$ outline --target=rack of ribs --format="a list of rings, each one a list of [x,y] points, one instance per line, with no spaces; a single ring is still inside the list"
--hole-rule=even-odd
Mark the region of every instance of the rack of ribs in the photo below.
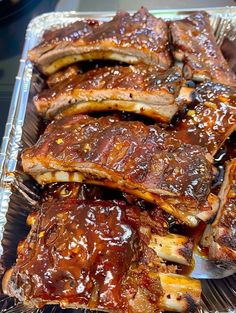
[[[220,203],[220,208],[213,224],[208,226],[205,233],[203,241],[203,245],[209,247],[209,257],[215,260],[232,262],[236,266],[236,202],[236,159],[233,159],[227,162],[224,180],[219,193]]]
[[[133,196],[127,195],[121,192],[117,192],[114,195],[114,190],[111,190],[102,186],[91,185],[80,183],[73,183],[67,182],[65,183],[55,183],[46,185],[43,190],[44,190],[41,198],[41,203],[46,202],[53,201],[55,202],[67,199],[88,200],[98,200],[102,199],[108,201],[115,198],[128,204],[137,207],[142,211],[139,218],[141,224],[140,225],[139,230],[142,236],[148,236],[150,240],[148,246],[153,249],[158,256],[165,260],[184,265],[191,265],[194,245],[192,238],[177,234],[167,233],[170,226],[168,218],[170,216],[162,210],[153,205],[137,198]],[[35,216],[33,212],[28,216],[27,221],[28,225],[32,225],[35,220]]]
[[[174,129],[170,128],[169,130],[172,135],[186,143],[203,146],[207,148],[209,153],[214,156],[226,140],[236,129],[236,90],[224,85],[208,82],[207,82],[196,88],[195,94],[197,103],[194,107],[189,109],[185,117],[175,125]]]
[[[170,54],[168,50],[168,31],[166,22],[160,18],[156,18],[148,12],[145,8],[142,8],[133,15],[126,12],[118,12],[111,21],[100,23],[92,20],[78,22],[64,29],[49,32],[44,36],[43,41],[36,47],[29,51],[29,58],[44,74],[49,75],[68,65],[79,61],[97,59],[117,60],[131,64],[136,64],[141,62],[153,65],[157,65],[164,70],[168,69],[172,62]]]
[[[160,207],[189,225],[194,226],[198,223],[198,218],[206,221],[216,212],[209,204],[207,200],[210,191],[212,180],[212,165],[207,159],[207,152],[203,147],[186,144],[174,138],[165,131],[156,126],[147,126],[141,122],[135,121],[121,121],[116,117],[107,117],[95,118],[83,115],[75,115],[50,122],[45,132],[34,146],[25,150],[22,155],[22,163],[24,171],[34,177],[39,184],[43,184],[61,181],[72,181],[92,183],[118,189],[159,205]]]
[[[142,65],[130,66],[126,67],[120,66],[99,68],[87,72],[83,74],[75,74],[73,69],[65,71],[65,75],[70,77],[61,82],[62,76],[57,75],[54,80],[59,80],[59,83],[54,83],[52,88],[44,90],[34,98],[34,102],[38,111],[39,112],[49,118],[53,117],[58,113],[62,112],[62,115],[72,115],[80,113],[85,114],[91,112],[113,110],[127,111],[137,113],[151,117],[164,122],[169,122],[178,109],[176,98],[181,97],[180,90],[184,82],[179,68],[173,68],[165,72],[161,72],[157,67],[143,64]]]
[[[236,76],[231,70],[221,51],[216,42],[213,31],[211,27],[209,17],[206,12],[197,12],[189,16],[182,20],[172,21],[169,23],[174,49],[173,54],[176,60],[184,62],[184,73],[186,79],[192,79],[197,81],[210,80],[214,82],[220,83],[232,86],[236,86]]]
[[[66,199],[59,202],[52,201],[43,203],[29,220],[32,228],[26,239],[18,247],[18,255],[16,263],[3,279],[3,286],[4,292],[19,299],[29,305],[41,307],[47,304],[59,304],[63,308],[85,308],[110,312],[125,312],[154,313],[160,310],[164,310],[180,312],[195,312],[200,300],[201,286],[199,281],[176,274],[176,266],[166,264],[149,246],[151,230],[154,234],[161,230],[161,237],[167,231],[160,228],[160,221],[156,222],[158,227],[152,222],[149,233],[140,234],[140,229],[148,225],[147,220],[141,218],[143,213],[136,207],[127,205],[120,201],[86,200]]]

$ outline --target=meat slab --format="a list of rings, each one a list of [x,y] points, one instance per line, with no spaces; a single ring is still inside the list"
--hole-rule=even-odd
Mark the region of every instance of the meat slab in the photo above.
[[[232,262],[236,265],[236,201],[236,159],[233,159],[227,162],[224,180],[221,189],[219,193],[220,203],[220,208],[216,218],[212,225],[208,228],[204,237],[204,242],[209,248],[209,255],[211,259],[222,261],[227,261]]]
[[[75,75],[73,68],[65,72],[69,78],[59,83],[55,83],[54,87],[44,90],[34,98],[34,102],[38,111],[48,117],[52,117],[61,111],[63,115],[68,115],[100,111],[115,110],[127,111],[137,113],[151,117],[164,122],[168,122],[178,110],[178,106],[175,100],[178,96],[183,82],[180,69],[174,68],[165,72],[161,72],[156,66],[143,65],[123,67],[124,66],[107,67],[95,69],[82,74]],[[60,81],[61,75],[56,78]]]
[[[210,80],[214,82],[220,83],[232,86],[236,86],[236,76],[231,70],[221,51],[216,42],[213,31],[211,27],[208,13],[200,11],[191,15],[184,19],[170,22],[169,25],[172,37],[174,49],[173,53],[176,60],[184,62],[184,72],[186,79],[192,79],[197,81]]]
[[[156,18],[145,9],[142,8],[132,16],[126,12],[119,12],[111,21],[102,23],[89,20],[90,21],[77,22],[67,28],[48,33],[44,36],[43,41],[36,47],[29,51],[29,59],[36,64],[43,73],[49,75],[55,72],[61,68],[73,63],[84,60],[99,59],[106,59],[122,61],[130,64],[134,64],[142,62],[147,64],[158,65],[164,70],[169,68],[172,62],[168,48],[168,33],[167,24],[160,18]]]
[[[85,308],[109,312],[154,313],[164,309],[180,312],[195,312],[200,299],[201,289],[199,281],[174,274],[177,267],[170,265],[165,265],[161,259],[155,256],[155,252],[146,245],[146,240],[142,240],[139,234],[141,212],[137,207],[129,206],[117,201],[90,201],[71,199],[66,200],[46,202],[34,213],[31,230],[26,239],[18,248],[18,256],[16,264],[12,269],[5,289],[9,295],[13,296],[26,303],[40,308],[46,304],[59,304],[63,308]]]
[[[84,181],[88,183],[105,185],[112,188],[117,188],[144,199],[158,204],[165,210],[192,226],[197,224],[198,217],[207,221],[214,211],[207,202],[212,180],[212,168],[210,163],[206,158],[206,150],[198,146],[188,145],[174,138],[157,126],[147,126],[140,122],[122,121],[115,117],[107,117],[95,118],[83,115],[76,115],[51,122],[35,146],[25,150],[22,156],[22,163],[25,172],[30,174],[41,184],[60,181]]]
[[[176,127],[170,129],[170,133],[177,138],[183,141],[183,142],[195,145],[199,145],[207,148],[209,153],[214,156],[226,140],[236,129],[236,90],[223,85],[210,82],[206,82],[201,86],[196,88],[196,104],[192,108],[190,107],[185,117],[174,126]]]

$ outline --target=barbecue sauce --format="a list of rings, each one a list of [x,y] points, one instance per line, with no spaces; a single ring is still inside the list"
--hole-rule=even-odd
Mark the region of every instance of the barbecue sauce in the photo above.
[[[72,199],[61,200],[60,205],[53,202],[42,205],[30,232],[19,254],[13,277],[16,275],[17,286],[18,290],[26,300],[32,300],[36,306],[40,307],[47,301],[58,301],[65,307],[72,303],[81,304],[91,308],[104,308],[111,310],[124,309],[126,305],[126,297],[122,297],[121,282],[129,268],[131,263],[138,257],[137,236],[135,229],[139,222],[139,210],[132,207],[126,207],[124,203],[104,201],[83,201]]]
[[[212,156],[219,150],[223,141],[227,139],[229,133],[233,132],[236,122],[236,97],[229,87],[224,86],[210,82],[208,82],[203,85],[198,87],[195,92],[196,100],[189,108],[185,116],[180,120],[176,120],[174,125],[170,128],[170,132],[177,138],[189,144],[204,146]]]

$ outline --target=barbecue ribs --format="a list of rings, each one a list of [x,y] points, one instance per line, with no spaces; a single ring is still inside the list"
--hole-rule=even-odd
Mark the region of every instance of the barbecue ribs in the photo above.
[[[123,202],[111,201],[89,201],[69,199],[56,203],[53,201],[44,203],[34,216],[31,230],[25,241],[19,246],[17,262],[3,282],[4,292],[38,308],[46,304],[59,304],[64,308],[88,308],[94,310],[103,310],[108,312],[155,313],[164,310],[182,312],[194,312],[200,299],[201,289],[199,281],[175,274],[175,266],[167,265],[147,246],[149,239],[147,235],[140,235],[138,230],[142,227],[141,212],[137,207],[127,206]]]
[[[81,72],[78,66],[76,65],[71,65],[64,69],[53,74],[48,77],[47,82],[48,87],[51,89],[61,84],[63,85],[65,81],[70,81],[68,80],[72,79],[77,76]]]
[[[219,193],[220,203],[220,208],[216,218],[212,225],[209,225],[204,236],[203,244],[209,247],[209,257],[216,260],[233,262],[236,266],[236,232],[235,234],[236,226],[236,159],[229,160],[227,163],[224,180],[221,189]]]
[[[35,146],[25,150],[22,156],[22,163],[25,172],[30,174],[41,184],[60,181],[84,181],[88,183],[105,185],[105,186],[122,190],[151,202],[157,203],[165,210],[192,226],[197,224],[198,217],[207,221],[215,212],[206,202],[210,190],[212,179],[212,170],[210,162],[206,158],[206,152],[204,148],[186,144],[172,137],[165,131],[156,126],[145,126],[142,122],[120,121],[115,117],[102,117],[98,119],[82,115],[76,115],[51,122]]]
[[[170,132],[172,135],[186,143],[199,145],[207,148],[209,153],[214,156],[219,149],[236,128],[236,91],[226,86],[210,82],[206,82],[201,86],[196,88],[196,101],[198,102],[192,109],[190,108],[185,117],[180,122],[175,125],[174,130],[171,127]]]
[[[132,16],[126,12],[120,12],[109,22],[100,23],[93,21],[84,21],[62,29],[43,37],[44,41],[36,47],[29,51],[29,59],[38,66],[44,74],[49,75],[55,72],[61,68],[73,63],[84,60],[99,59],[108,59],[122,61],[131,64],[135,64],[141,62],[148,64],[157,65],[165,70],[169,68],[172,61],[168,49],[168,32],[166,23],[160,18],[156,18],[145,9],[142,8]]]
[[[172,21],[169,24],[173,42],[174,49],[173,54],[176,60],[184,62],[184,72],[186,79],[192,79],[197,81],[210,80],[214,82],[220,83],[232,86],[236,86],[236,76],[231,70],[216,42],[213,31],[210,25],[209,17],[206,12],[197,12],[182,20]]]
[[[64,75],[72,75],[68,79],[60,83],[55,84],[53,88],[44,90],[39,95],[34,98],[34,102],[38,111],[48,117],[53,117],[59,112],[66,110],[61,114],[68,115],[100,111],[117,110],[139,113],[156,119],[164,122],[168,122],[178,110],[178,106],[174,99],[179,95],[183,80],[181,76],[181,72],[178,68],[174,68],[164,73],[154,66],[144,65],[124,67],[120,66],[100,68],[81,74],[75,75],[72,69]]]

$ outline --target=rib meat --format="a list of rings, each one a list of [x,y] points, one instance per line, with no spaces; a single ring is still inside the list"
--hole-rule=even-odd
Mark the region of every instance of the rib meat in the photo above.
[[[172,135],[186,143],[199,145],[207,148],[209,153],[214,156],[219,149],[236,128],[236,94],[235,90],[223,85],[207,82],[196,89],[196,97],[197,104],[192,109],[190,108],[185,117],[180,122],[175,125],[175,127],[169,130]]]
[[[147,247],[146,241],[139,234],[141,212],[137,207],[126,206],[123,202],[109,201],[84,201],[72,199],[68,199],[57,203],[53,201],[44,203],[34,216],[34,222],[27,238],[19,247],[17,261],[10,274],[5,290],[8,294],[34,306],[41,307],[46,304],[59,304],[64,308],[86,308],[111,312],[124,312],[155,313],[163,309],[182,312],[195,312],[200,299],[201,289],[200,282],[174,274],[176,267],[166,265],[156,256],[154,251]]]
[[[56,86],[63,84],[66,81],[68,81],[74,78],[75,77],[77,77],[78,73],[80,73],[79,67],[76,65],[70,65],[72,66],[68,66],[67,68],[57,72],[49,76],[47,80],[47,84],[50,89],[52,89]]]
[[[197,224],[198,217],[207,220],[215,212],[208,205],[206,201],[209,194],[212,180],[212,168],[206,157],[205,149],[198,146],[187,145],[172,137],[165,131],[156,126],[145,126],[142,122],[120,121],[115,117],[102,117],[98,119],[82,115],[77,115],[52,122],[48,127],[35,146],[25,150],[22,156],[22,163],[25,172],[30,174],[41,184],[59,181],[84,181],[122,190],[151,202],[157,203],[165,210],[192,226]]]
[[[220,203],[220,208],[216,218],[212,225],[208,228],[204,238],[205,245],[209,246],[209,254],[210,258],[217,260],[234,262],[236,266],[236,262],[236,199],[236,159],[231,159],[233,160],[227,162],[224,180],[221,189],[219,193]]]
[[[132,204],[130,205],[137,207],[142,210],[139,218],[140,222],[140,227],[139,231],[141,235],[145,237],[149,242],[148,246],[152,248],[158,256],[165,260],[174,262],[178,264],[190,265],[192,261],[193,247],[194,249],[193,238],[180,235],[168,233],[169,225],[168,215],[162,210],[151,204],[130,195],[125,195],[116,190],[113,190],[99,186],[77,183],[70,183],[57,183],[45,185],[41,201],[44,202],[53,201],[55,202],[68,199],[89,200],[93,200],[104,199],[102,200],[121,199],[118,201],[127,201],[126,198],[132,198]],[[33,212],[27,219],[27,224],[31,225],[35,223],[35,216]],[[130,204],[131,199],[128,200],[127,204]]]
[[[98,23],[89,21],[77,22],[78,29],[77,31],[75,25],[57,31],[55,34],[51,33],[50,36],[44,36],[44,41],[29,52],[29,59],[37,65],[43,73],[48,75],[53,73],[61,68],[78,61],[94,59],[108,59],[122,61],[131,64],[135,64],[141,62],[148,64],[157,65],[164,69],[168,69],[171,64],[171,58],[168,49],[168,32],[166,23],[160,18],[156,18],[145,9],[142,8],[132,16],[126,12],[119,12],[110,22]]]
[[[178,109],[178,104],[174,101],[180,92],[180,88],[183,83],[181,72],[177,67],[162,73],[156,66],[142,65],[125,67],[120,66],[100,68],[92,70],[83,74],[76,75],[70,70],[71,77],[61,83],[55,84],[53,88],[42,91],[39,95],[34,98],[34,102],[38,111],[49,117],[54,117],[57,113],[66,109],[62,114],[67,115],[100,111],[113,110],[123,110],[142,114],[168,123]]]
[[[192,14],[183,20],[171,21],[169,25],[171,31],[174,49],[173,53],[176,60],[184,62],[184,72],[186,79],[192,79],[197,81],[210,80],[227,85],[236,86],[236,76],[231,70],[216,42],[213,31],[211,27],[209,17],[206,12],[199,12]]]

